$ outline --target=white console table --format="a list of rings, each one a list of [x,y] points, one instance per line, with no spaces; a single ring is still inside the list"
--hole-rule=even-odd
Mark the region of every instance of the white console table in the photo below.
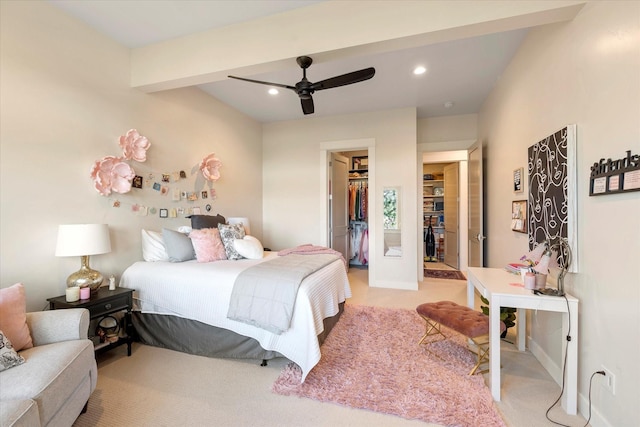
[[[566,377],[564,393],[562,397],[562,407],[569,415],[575,415],[577,411],[577,364],[578,328],[578,301],[575,297],[565,294],[566,298],[557,296],[535,295],[532,291],[511,284],[520,282],[520,277],[503,269],[471,267],[467,271],[468,283],[467,295],[469,307],[474,308],[475,302],[474,288],[489,301],[490,323],[490,382],[492,397],[497,401],[501,400],[500,363],[500,307],[513,307],[517,309],[517,349],[524,352],[526,339],[526,309],[550,311],[563,313],[562,338],[562,353],[564,359],[566,350]],[[565,340],[569,332],[569,324],[571,340],[567,344]]]

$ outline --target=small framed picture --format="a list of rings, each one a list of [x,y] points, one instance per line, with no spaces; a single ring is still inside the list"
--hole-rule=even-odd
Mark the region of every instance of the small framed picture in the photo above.
[[[512,210],[511,229],[516,232],[527,233],[527,201],[525,200],[512,201]]]
[[[167,218],[168,216],[168,209],[160,209],[159,212],[159,217],[162,218]]]
[[[519,193],[524,191],[523,181],[524,177],[523,176],[524,170],[523,168],[519,168],[514,170],[513,175],[513,188],[514,192]]]
[[[143,177],[138,175],[135,175],[132,181],[132,188],[136,188],[141,189],[143,188]]]

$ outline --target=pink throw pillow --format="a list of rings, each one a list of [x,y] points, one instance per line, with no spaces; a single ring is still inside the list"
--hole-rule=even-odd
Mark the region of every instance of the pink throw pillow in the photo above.
[[[23,283],[18,283],[6,288],[0,289],[0,328],[9,339],[16,351],[33,347],[33,343],[28,326],[26,322],[26,299]]]
[[[225,248],[220,236],[219,230],[215,228],[194,229],[189,235],[196,253],[196,258],[198,262],[209,262],[227,259]]]

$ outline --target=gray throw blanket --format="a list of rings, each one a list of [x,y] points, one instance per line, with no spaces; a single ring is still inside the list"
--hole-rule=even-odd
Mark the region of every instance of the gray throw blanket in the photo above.
[[[299,286],[304,279],[311,274],[339,258],[335,255],[329,254],[305,255],[291,254],[255,265],[241,272],[234,283],[227,318],[256,326],[262,328],[278,335],[289,329]]]

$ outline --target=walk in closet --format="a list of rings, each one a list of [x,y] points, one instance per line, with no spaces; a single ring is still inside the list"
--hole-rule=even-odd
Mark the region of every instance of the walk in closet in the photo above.
[[[444,174],[442,165],[423,165],[423,244],[424,260],[427,262],[444,262],[444,231],[445,219],[444,214],[445,210],[444,205]],[[433,240],[430,240],[429,233],[433,233]],[[429,247],[433,244],[433,248]]]
[[[459,225],[458,214],[458,181],[459,165],[454,163],[423,164],[423,246],[425,262],[442,262],[454,268],[459,268],[459,252],[458,231]]]
[[[350,158],[350,166],[348,182],[349,205],[350,245],[349,264],[355,266],[367,266],[369,262],[368,237],[368,212],[369,208],[368,203],[368,158],[365,152],[349,152],[342,154]]]

